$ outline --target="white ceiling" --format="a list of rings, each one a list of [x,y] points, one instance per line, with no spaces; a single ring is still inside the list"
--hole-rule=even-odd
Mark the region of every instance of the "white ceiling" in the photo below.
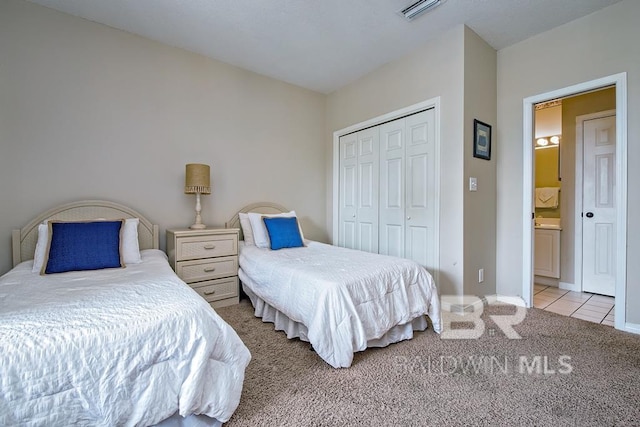
[[[416,0],[29,0],[39,4],[200,54],[271,77],[323,93],[329,93],[357,79],[367,73],[414,50],[439,34],[459,24],[466,24],[497,50],[616,3],[621,0],[446,0],[438,7],[409,23],[397,13]]]

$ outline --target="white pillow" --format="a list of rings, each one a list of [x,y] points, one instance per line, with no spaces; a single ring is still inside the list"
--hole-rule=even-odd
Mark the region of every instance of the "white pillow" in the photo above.
[[[46,252],[48,241],[48,227],[47,223],[43,223],[38,226],[38,237],[34,255],[34,262],[32,272],[36,273],[40,272],[43,264]]]
[[[239,218],[244,238],[245,245],[255,245],[254,241],[253,232],[248,213],[239,213]]]
[[[267,230],[262,218],[263,217],[297,217],[295,211],[291,211],[287,213],[275,214],[271,214],[249,213],[249,219],[253,232],[254,244],[260,248],[270,248],[270,243]],[[302,230],[298,221],[301,239],[304,241]]]
[[[121,245],[122,257],[124,264],[136,264],[142,261],[139,249],[138,232],[139,218],[128,218],[125,221]],[[38,237],[34,254],[34,262],[32,272],[40,273],[44,261],[48,244],[49,236],[47,223],[43,223],[38,226]]]
[[[122,257],[124,264],[136,264],[142,262],[139,247],[138,232],[139,218],[127,218],[125,221],[121,245]]]

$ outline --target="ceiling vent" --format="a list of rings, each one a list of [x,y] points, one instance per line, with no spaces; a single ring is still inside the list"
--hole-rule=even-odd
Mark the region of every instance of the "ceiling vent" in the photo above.
[[[438,6],[441,2],[441,0],[419,0],[401,11],[400,12],[406,20],[410,21],[414,19],[424,13]]]

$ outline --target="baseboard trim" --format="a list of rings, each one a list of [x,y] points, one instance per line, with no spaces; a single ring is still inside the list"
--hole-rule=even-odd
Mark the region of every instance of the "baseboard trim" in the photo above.
[[[636,334],[640,334],[640,324],[628,323],[627,321],[624,326],[624,331]]]
[[[580,286],[576,284],[572,283],[563,282],[559,282],[559,288],[565,290],[567,290],[575,292],[582,292],[582,290]]]
[[[498,294],[490,296],[496,299],[494,300],[504,304],[508,304],[526,308],[526,303],[523,298],[522,298],[518,296],[511,296],[499,295]]]
[[[526,308],[526,302],[519,296],[510,296],[495,294],[479,296],[468,295],[461,297],[453,297],[453,303],[451,298],[441,298],[441,310],[453,313],[459,314],[482,311],[486,307],[497,303],[517,306]]]
[[[534,283],[548,286],[559,287],[559,281],[558,279],[550,278],[542,276],[536,276],[538,275],[534,276]]]

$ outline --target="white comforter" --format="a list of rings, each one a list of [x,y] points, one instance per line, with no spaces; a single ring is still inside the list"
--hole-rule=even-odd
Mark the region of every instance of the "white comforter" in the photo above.
[[[180,415],[205,414],[223,422],[228,420],[238,405],[246,367],[251,355],[233,329],[220,318],[210,306],[174,274],[161,250],[142,250],[143,262],[118,269],[41,276],[31,272],[31,261],[24,262],[0,278],[0,425],[53,426],[143,426],[157,423],[178,411]]]
[[[378,339],[397,325],[404,325],[421,316],[429,315],[436,333],[441,331],[440,308],[437,291],[431,276],[422,266],[409,260],[347,249],[308,240],[306,247],[273,251],[252,246],[242,246],[239,260],[241,277],[245,277],[251,291],[268,304],[295,322],[301,323],[308,329],[306,337],[320,357],[334,367],[347,367],[351,365],[354,352],[365,350],[368,341]]]

